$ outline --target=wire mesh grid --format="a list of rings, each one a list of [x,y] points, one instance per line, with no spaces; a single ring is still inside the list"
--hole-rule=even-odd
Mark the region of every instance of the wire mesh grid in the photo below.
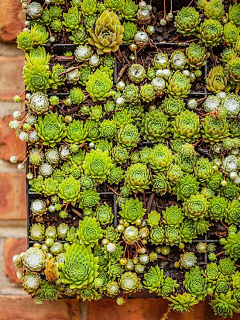
[[[29,184],[28,179],[26,185],[27,199],[27,223],[28,243],[28,247],[32,246],[35,242],[29,239],[29,233],[31,225],[30,216],[31,214],[30,209],[31,201],[38,198],[45,198],[38,194],[30,192]],[[116,202],[117,198],[116,194],[110,190],[106,192],[99,192],[101,200],[102,199],[107,196],[112,205],[114,216],[113,225],[116,229],[119,219],[119,207]],[[51,45],[46,45],[45,48],[49,53],[60,55],[67,51],[72,51],[76,49],[76,45],[70,44],[55,44]],[[161,49],[165,48],[175,49],[187,47],[190,43],[157,43],[156,46],[158,51],[161,51]],[[204,88],[204,92],[193,91],[189,93],[189,98],[194,98],[198,99],[205,98],[209,95],[205,86]],[[192,240],[193,244],[196,244],[200,242],[203,242],[207,244],[213,243],[217,243],[219,240],[209,238],[207,234],[203,238]],[[146,291],[142,291],[132,295],[130,298],[142,297],[146,298],[150,297],[154,297],[156,295],[150,294]],[[117,59],[115,59],[114,74],[114,82],[115,84],[117,79],[118,73],[118,64]],[[67,93],[61,92],[53,93],[49,92],[48,95],[50,96],[54,94],[61,98],[67,97]],[[202,69],[204,80],[207,75],[208,71],[207,63]],[[204,255],[204,263],[208,263],[208,255],[206,252]],[[149,145],[149,142],[143,141],[142,145]],[[28,172],[28,161],[26,167],[27,174]],[[146,195],[151,194],[151,192],[146,192]],[[27,146],[27,153],[29,150],[29,146]],[[59,240],[59,242],[64,242],[64,240]],[[123,47],[127,48],[124,44]]]

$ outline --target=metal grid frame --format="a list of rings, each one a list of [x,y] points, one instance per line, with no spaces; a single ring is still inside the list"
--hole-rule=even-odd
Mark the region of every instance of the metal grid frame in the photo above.
[[[30,220],[30,207],[31,201],[37,198],[44,198],[44,196],[34,193],[30,192],[29,187],[28,179],[26,179],[26,190],[27,212],[27,238],[28,248],[32,246],[35,241],[29,240],[29,233],[31,225]],[[118,224],[118,211],[119,209],[116,203],[117,198],[113,191],[108,191],[106,192],[99,192],[101,199],[105,196],[110,197],[112,204],[114,216],[113,226],[116,228]],[[73,50],[78,46],[73,44],[54,44],[52,45],[45,45],[46,51],[51,51],[57,54],[59,53],[63,53],[63,51]],[[190,44],[186,42],[178,43],[168,43],[165,42],[161,43],[156,43],[157,48],[160,50],[164,48],[170,48],[174,49],[187,47]],[[129,296],[129,298],[137,298],[141,297],[144,298],[148,298],[159,297],[154,294],[150,294],[146,291],[142,291]],[[202,242],[209,244],[212,243],[218,243],[218,239],[210,239],[206,233],[203,239],[196,239],[192,241],[194,245],[195,244]],[[204,92],[190,92],[188,96],[190,98],[205,98],[209,95],[205,86]],[[117,61],[115,58],[114,77],[114,83],[116,83],[117,75],[118,72],[117,67]],[[207,63],[203,69],[203,77],[205,78],[208,72],[208,68]],[[54,93],[54,94],[60,97],[66,96],[67,94],[62,92]],[[208,263],[208,256],[206,252],[204,255],[204,263]],[[26,168],[26,173],[28,173],[28,167],[29,163],[27,159]],[[148,142],[143,142],[143,145],[148,145]],[[122,45],[121,48],[127,47],[127,45]],[[146,195],[152,193],[150,192],[146,192]],[[57,240],[64,243],[64,240]],[[48,93],[50,97],[53,93]],[[28,145],[27,150],[28,152]],[[41,0],[38,1],[41,2]]]

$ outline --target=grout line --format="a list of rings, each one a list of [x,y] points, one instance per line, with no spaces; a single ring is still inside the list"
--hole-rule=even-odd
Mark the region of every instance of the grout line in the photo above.
[[[79,308],[80,310],[79,315],[79,319],[82,320],[89,320],[89,303],[88,301],[84,301],[84,302],[81,300],[79,300]]]

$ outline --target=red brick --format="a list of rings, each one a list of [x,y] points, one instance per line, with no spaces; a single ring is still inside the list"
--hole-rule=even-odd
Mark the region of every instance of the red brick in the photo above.
[[[24,86],[22,76],[22,70],[24,63],[24,57],[25,56],[22,55],[15,57],[10,57],[0,56],[0,66],[1,64],[0,73],[0,100],[5,101],[12,101],[14,95],[19,94],[24,90]],[[13,3],[15,2],[14,0]]]
[[[25,14],[23,12],[20,0],[1,0],[0,3],[0,37],[2,41],[7,42],[13,42],[16,38],[18,34],[24,27]]]
[[[21,172],[11,172],[7,173],[0,173],[0,219],[26,219],[26,195],[25,178],[25,174]]]
[[[23,155],[17,159],[20,161],[24,159],[24,157],[26,148],[26,144],[18,139],[14,131],[10,130],[9,125],[9,121],[12,120],[12,116],[7,116],[9,117],[4,117],[2,120],[0,117],[0,159],[7,161],[9,161],[9,157],[12,155]]]
[[[164,314],[167,310],[168,304],[166,300],[153,298],[144,299],[142,298],[135,299],[128,299],[126,303],[122,306],[117,306],[115,299],[105,299],[90,303],[90,315],[89,320],[120,320],[124,319],[139,320],[159,320]],[[192,311],[187,313],[183,313],[183,314],[171,311],[169,315],[168,320],[223,320],[220,317],[214,316],[213,312],[208,304],[207,299],[194,307]],[[237,314],[233,319],[239,319]]]
[[[40,305],[34,303],[31,297],[25,296],[0,296],[0,319],[3,320],[60,320],[80,320],[79,301],[74,299],[64,300],[60,300],[53,303],[49,302],[45,302]]]
[[[12,260],[12,258],[15,254],[19,254],[27,249],[27,240],[26,238],[22,239],[8,238],[5,241],[4,247],[5,267],[5,273],[8,277],[10,282],[19,283],[23,282],[17,278],[16,273],[18,269],[14,264]]]

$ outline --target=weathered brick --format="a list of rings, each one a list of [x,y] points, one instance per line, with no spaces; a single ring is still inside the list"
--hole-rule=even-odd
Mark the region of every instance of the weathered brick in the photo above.
[[[167,310],[167,301],[160,298],[159,299],[153,298],[143,299],[142,297],[137,299],[128,299],[126,303],[122,306],[117,306],[115,299],[105,299],[90,303],[90,316],[89,320],[120,320],[124,319],[139,320],[159,320],[164,314]],[[169,315],[168,320],[221,320],[222,318],[214,316],[213,312],[208,304],[207,300],[204,301],[198,304],[199,305],[194,306],[192,311],[187,313],[183,313],[183,314],[171,311]],[[238,319],[237,315],[233,319],[237,320]]]
[[[24,159],[24,158],[26,147],[25,143],[20,141],[16,136],[15,132],[11,131],[9,127],[9,121],[12,120],[12,116],[6,116],[8,117],[0,118],[0,159],[7,161],[9,161],[9,157],[12,155],[22,155],[17,159],[20,161]]]
[[[2,41],[7,42],[13,42],[16,38],[18,34],[24,27],[25,14],[23,12],[20,0],[1,0],[0,3],[0,37]]]
[[[14,95],[16,94],[20,94],[24,89],[24,84],[22,78],[22,70],[24,63],[24,55],[20,55],[16,57],[10,57],[0,56],[0,66],[1,64],[0,73],[0,100],[5,101],[12,101]]]
[[[60,300],[53,303],[49,302],[45,302],[43,305],[38,305],[34,303],[31,297],[25,296],[0,296],[0,320],[43,320],[47,319],[50,320],[80,320],[79,301],[74,299],[64,300]]]
[[[16,273],[18,269],[14,264],[12,260],[12,258],[15,254],[19,254],[27,249],[27,240],[26,238],[22,239],[11,238],[7,238],[5,241],[4,246],[5,269],[5,273],[8,277],[10,282],[19,283],[23,282],[17,278]]]
[[[26,195],[25,178],[25,174],[21,172],[11,172],[5,173],[1,172],[0,175],[0,219],[26,219]]]

